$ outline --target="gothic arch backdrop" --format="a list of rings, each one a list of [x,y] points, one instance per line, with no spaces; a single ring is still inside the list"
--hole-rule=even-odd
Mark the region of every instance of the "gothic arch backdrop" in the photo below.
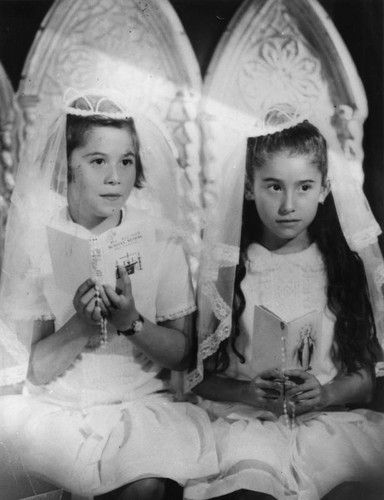
[[[200,202],[200,180],[205,178],[209,190],[220,161],[218,136],[209,129],[212,123],[212,100],[237,109],[256,110],[255,87],[261,94],[265,85],[254,85],[255,80],[275,75],[278,82],[294,81],[292,88],[302,94],[328,93],[329,101],[337,107],[336,124],[346,140],[353,117],[354,125],[353,149],[362,161],[361,140],[362,128],[367,112],[364,91],[349,54],[337,31],[317,1],[294,0],[290,2],[257,0],[253,1],[226,0],[216,1],[183,0],[142,2],[130,0],[91,2],[44,0],[50,9],[30,49],[18,87],[18,100],[23,109],[27,133],[33,126],[33,112],[37,99],[44,99],[48,105],[56,105],[63,88],[69,85],[91,86],[95,81],[128,88],[133,98],[139,97],[145,109],[165,120],[178,146],[187,181],[185,191],[196,208]],[[225,23],[232,19],[220,40],[218,29],[209,38],[204,30],[188,28],[196,49],[199,32],[203,32],[205,53],[202,61],[202,41],[196,56],[171,2],[186,24],[193,23],[193,6]],[[371,194],[375,214],[381,219],[381,194],[377,190]],[[205,97],[198,117],[197,113],[201,95],[202,81],[198,63],[203,71],[208,68],[202,93]],[[382,169],[367,163],[364,168],[373,178],[382,175]],[[340,0],[322,0],[334,11]],[[215,37],[219,42],[211,59],[206,47],[214,48]],[[235,84],[232,76],[238,69],[241,75]],[[11,178],[8,171],[6,189],[11,189]],[[285,29],[284,36],[275,36],[279,29]],[[348,7],[358,4],[356,0],[349,0]],[[279,64],[270,65],[276,57],[281,59]],[[29,2],[18,0],[18,4],[33,4],[33,0]],[[258,40],[250,33],[251,28],[257,33]],[[206,161],[199,162],[201,150]],[[263,46],[258,62],[256,53]]]

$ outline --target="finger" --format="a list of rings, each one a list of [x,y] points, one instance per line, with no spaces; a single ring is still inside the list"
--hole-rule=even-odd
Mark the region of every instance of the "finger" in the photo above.
[[[265,401],[265,402],[274,400],[273,401],[278,399],[278,395],[272,394],[270,394],[262,390],[260,390],[256,392],[256,400],[259,401]]]
[[[282,394],[282,392],[274,389],[265,389],[264,392],[264,398],[266,399],[273,400],[277,400]]]
[[[92,308],[94,307],[94,302],[96,299],[96,291],[94,287],[90,289],[87,292],[81,296],[79,300],[75,303],[74,304],[76,310],[81,313],[85,313],[89,305],[93,303]]]
[[[284,375],[282,371],[277,368],[273,368],[271,369],[265,370],[259,373],[255,378],[259,377],[265,380],[271,379],[275,380],[279,380],[283,381],[284,379]]]
[[[121,298],[119,294],[109,285],[103,285],[104,293],[110,305],[109,307],[112,309],[115,308],[119,308],[121,304]]]
[[[301,369],[289,369],[284,371],[284,375],[289,378],[296,378],[300,379],[304,381],[308,379],[313,377],[313,375]]]
[[[314,390],[312,391],[304,392],[300,394],[296,395],[297,402],[301,403],[304,402],[312,400],[317,400],[319,399],[319,395],[318,391]]]
[[[262,379],[259,383],[255,383],[258,387],[262,389],[263,391],[276,393],[280,395],[284,393],[284,385],[282,382],[270,381],[266,381]]]
[[[301,394],[303,395],[300,395],[295,398],[289,398],[289,401],[297,405],[299,405],[303,407],[308,408],[310,407],[315,408],[315,407],[319,401],[319,397],[318,394],[313,394],[310,396],[306,394]]]
[[[118,270],[120,275],[120,279],[119,280],[122,286],[122,294],[128,297],[132,294],[131,287],[131,281],[128,274],[127,269],[123,266],[118,266]]]
[[[289,380],[285,380],[283,384],[286,392],[293,388],[297,386],[297,384],[293,381]]]
[[[103,303],[100,298],[98,305],[98,306],[100,310],[101,316],[105,318],[109,318],[111,315],[111,309],[105,307]]]
[[[313,410],[317,409],[316,408],[316,402],[312,400],[303,402],[297,403],[295,403],[295,411],[298,415],[299,414]]]
[[[300,394],[307,393],[317,388],[312,383],[308,384],[307,382],[303,384],[296,385],[293,387],[286,390],[286,395],[289,397],[295,397]]]
[[[76,292],[74,297],[73,302],[79,302],[82,296],[86,294],[92,290],[96,285],[96,281],[91,278],[89,278],[83,283],[79,286]]]
[[[95,311],[98,307],[99,310],[99,306],[97,306],[97,302],[95,298],[89,302],[84,309],[84,314],[94,321],[96,321],[94,315]]]
[[[106,293],[105,294],[105,289],[103,286],[99,286],[100,301],[100,305],[102,308],[103,312],[105,311],[109,313],[109,310],[111,306],[111,303]]]

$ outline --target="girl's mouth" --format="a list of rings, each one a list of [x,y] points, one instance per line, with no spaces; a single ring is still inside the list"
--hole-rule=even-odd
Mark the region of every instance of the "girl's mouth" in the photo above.
[[[276,222],[279,224],[289,225],[293,225],[299,222],[299,220],[297,219],[293,220],[293,219],[289,220],[277,220]]]
[[[100,195],[102,198],[111,201],[115,201],[121,198],[121,195],[117,194],[113,195],[114,194],[108,194],[104,195]]]
[[[276,221],[278,225],[289,228],[291,227],[295,227],[300,221],[301,220],[278,220]]]

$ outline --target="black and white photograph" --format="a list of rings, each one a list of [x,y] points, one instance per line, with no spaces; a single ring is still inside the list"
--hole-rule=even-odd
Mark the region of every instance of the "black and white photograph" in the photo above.
[[[383,123],[384,3],[380,0],[0,0],[0,500],[384,500],[384,156]]]

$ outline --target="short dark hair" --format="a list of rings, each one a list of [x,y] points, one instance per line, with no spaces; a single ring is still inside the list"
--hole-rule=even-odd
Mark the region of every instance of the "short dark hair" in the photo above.
[[[83,146],[88,134],[93,127],[111,127],[128,130],[132,138],[135,152],[136,168],[136,177],[134,187],[141,188],[142,184],[145,179],[143,166],[140,155],[140,143],[133,118],[128,117],[125,119],[115,119],[101,115],[81,116],[68,114],[66,128],[66,146],[67,160],[75,148]],[[68,182],[71,182],[71,173],[68,166]]]

